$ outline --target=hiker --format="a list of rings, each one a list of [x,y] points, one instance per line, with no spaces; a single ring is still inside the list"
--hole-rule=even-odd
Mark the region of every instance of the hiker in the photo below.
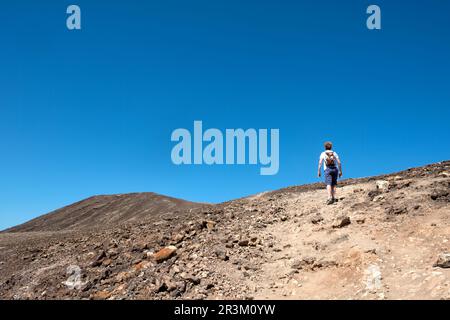
[[[337,182],[338,176],[342,178],[342,168],[340,160],[338,154],[332,150],[332,142],[324,142],[325,151],[321,153],[319,160],[318,169],[318,177],[321,177],[321,167],[323,162],[325,181],[327,187],[328,197],[327,201],[327,205],[333,204],[337,200],[335,199]]]

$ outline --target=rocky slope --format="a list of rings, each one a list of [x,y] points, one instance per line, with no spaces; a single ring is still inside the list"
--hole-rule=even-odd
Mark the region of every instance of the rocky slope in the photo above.
[[[93,230],[82,228],[76,219],[66,224],[58,219],[58,231],[51,227],[52,223],[35,223],[33,229],[23,228],[0,234],[0,298],[9,299],[291,299],[450,299],[450,162],[448,161],[384,176],[343,181],[338,189],[339,201],[332,206],[323,205],[326,195],[321,184],[292,187],[216,205],[200,205],[181,210],[175,206],[163,214],[145,214],[145,219],[127,220],[118,226],[113,220],[104,227]],[[109,215],[109,201],[105,200],[103,214]],[[83,210],[79,208],[79,215],[84,216]],[[113,215],[123,214],[121,209]]]
[[[187,211],[196,210],[209,205],[196,203],[148,192],[146,193],[136,193],[98,196],[94,196],[57,210],[5,231],[7,232],[54,231],[69,230],[81,230],[112,227],[125,222],[139,222],[151,216],[156,219],[161,215],[166,215],[175,214]]]

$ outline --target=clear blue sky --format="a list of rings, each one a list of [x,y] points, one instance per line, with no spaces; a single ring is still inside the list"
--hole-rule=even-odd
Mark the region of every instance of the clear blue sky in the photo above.
[[[331,139],[343,160],[345,177],[360,177],[390,172],[450,158],[449,130],[450,74],[450,2],[446,1],[251,1],[243,0],[209,1],[48,1],[15,0],[0,4],[0,230],[92,195],[146,191],[152,191],[195,201],[218,202],[267,190],[316,181],[316,164],[324,140]],[[280,172],[274,176],[259,176],[259,166],[178,166],[172,165],[170,133],[177,128],[192,128],[193,120],[202,120],[206,128],[280,128]],[[82,9],[82,31],[69,31],[66,27],[66,7],[74,2]],[[365,25],[368,4],[378,4],[382,11],[382,31],[369,31]]]

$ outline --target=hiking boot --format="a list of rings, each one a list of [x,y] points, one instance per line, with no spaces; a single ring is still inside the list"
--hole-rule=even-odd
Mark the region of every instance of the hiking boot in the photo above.
[[[329,205],[333,204],[333,198],[332,200],[331,198],[327,200],[326,204]]]

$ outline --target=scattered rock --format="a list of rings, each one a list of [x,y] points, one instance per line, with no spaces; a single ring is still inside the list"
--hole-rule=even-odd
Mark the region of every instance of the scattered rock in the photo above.
[[[406,214],[408,212],[408,208],[405,206],[396,206],[394,207],[389,207],[386,212],[389,215],[397,215]]]
[[[166,283],[165,282],[161,282],[157,285],[156,290],[156,292],[159,293],[164,292],[168,290],[168,287]]]
[[[340,216],[342,217],[338,217],[334,222],[332,226],[334,228],[342,228],[346,226],[351,224],[351,222],[350,217],[346,216]]]
[[[385,200],[385,197],[382,195],[378,195],[376,196],[371,200],[374,202],[381,202]]]
[[[93,262],[91,264],[92,267],[97,267],[101,265],[104,258],[106,258],[106,253],[103,249],[97,256]]]
[[[194,285],[197,285],[201,283],[201,279],[198,277],[191,274],[186,274],[185,276],[184,274],[184,279],[189,281],[190,282]]]
[[[245,239],[246,240],[240,240],[238,243],[239,246],[248,246],[249,244],[249,240]]]
[[[210,231],[214,230],[214,228],[216,224],[216,222],[212,221],[207,221],[206,224],[207,229]]]
[[[94,293],[93,293],[90,298],[94,300],[105,300],[111,297],[111,293],[107,291],[99,291]]]
[[[162,262],[172,257],[176,253],[177,249],[175,246],[169,246],[162,249],[156,253],[152,255],[153,259],[158,263]]]
[[[438,258],[436,262],[433,266],[435,267],[446,268],[450,268],[450,253],[441,253],[438,257]]]
[[[389,182],[385,180],[378,180],[377,182],[376,180],[376,185],[377,189],[384,192],[388,190],[389,188]]]
[[[294,260],[295,261],[291,264],[291,268],[294,269],[302,269],[306,267],[307,266],[313,266],[316,260],[314,257],[303,257],[305,258]]]
[[[365,222],[365,218],[363,217],[357,217],[355,220],[357,224],[364,224]]]
[[[134,252],[141,252],[148,248],[146,243],[137,243],[133,245],[132,250]]]
[[[444,171],[440,173],[439,176],[444,177],[445,178],[450,177],[450,173],[446,171]]]
[[[229,256],[227,254],[225,250],[217,249],[215,252],[216,256],[220,259],[224,261],[228,261],[229,260]]]
[[[183,233],[178,233],[174,235],[173,234],[172,240],[174,244],[178,244],[184,240],[185,236]]]
[[[311,224],[312,223],[313,224],[317,224],[324,220],[324,218],[320,215],[319,214],[314,216],[310,219]]]
[[[313,269],[328,268],[338,266],[338,264],[335,260],[331,260],[323,258],[318,261],[316,261],[313,265]]]
[[[379,196],[381,193],[381,191],[377,189],[376,190],[372,190],[368,192],[368,196],[371,202],[372,201],[373,201],[375,197]]]
[[[112,262],[112,260],[108,258],[108,259],[103,260],[102,265],[105,266],[109,266]]]
[[[447,190],[435,190],[430,196],[432,200],[450,200],[449,197],[450,192]]]

